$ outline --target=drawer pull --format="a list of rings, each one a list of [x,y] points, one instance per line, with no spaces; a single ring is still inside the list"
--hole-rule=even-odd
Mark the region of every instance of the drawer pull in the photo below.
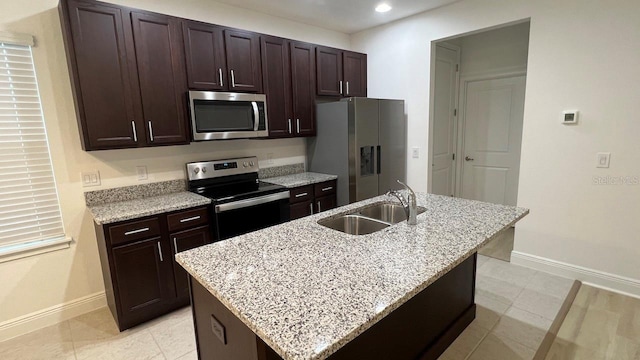
[[[322,189],[323,192],[328,191],[333,189],[332,185],[331,187],[327,187]]]
[[[180,223],[183,223],[191,221],[197,220],[201,218],[202,217],[198,215],[198,216],[191,217],[189,218],[185,218],[180,220]]]
[[[310,208],[310,214],[312,215],[314,214],[313,203],[311,203],[309,204]]]
[[[177,238],[175,237],[173,238],[174,248],[174,253],[176,254],[178,253],[177,244]]]
[[[161,263],[162,262],[165,260],[163,260],[163,256],[160,242],[157,242],[157,247]]]
[[[321,203],[319,200],[317,203],[318,213],[322,212],[321,207]]]
[[[295,195],[296,199],[297,198],[305,196],[306,196],[309,194],[306,192],[298,194]]]
[[[126,232],[125,231],[124,235],[131,235],[148,231],[151,229],[148,227],[144,227],[146,228],[143,228]]]

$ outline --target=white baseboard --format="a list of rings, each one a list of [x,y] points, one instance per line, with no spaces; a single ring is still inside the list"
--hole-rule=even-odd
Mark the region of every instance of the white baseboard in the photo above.
[[[102,291],[41,310],[0,323],[0,342],[52,325],[100,308],[106,306],[106,301],[105,292]]]
[[[636,298],[640,298],[640,280],[629,278],[575,265],[515,251],[512,251],[511,259],[511,263],[556,275],[564,277],[578,280],[587,285],[600,288]]]

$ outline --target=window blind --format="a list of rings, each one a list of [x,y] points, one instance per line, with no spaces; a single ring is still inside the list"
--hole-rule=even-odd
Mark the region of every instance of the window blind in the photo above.
[[[0,42],[0,247],[22,244],[65,237],[45,127],[32,55],[31,46]]]

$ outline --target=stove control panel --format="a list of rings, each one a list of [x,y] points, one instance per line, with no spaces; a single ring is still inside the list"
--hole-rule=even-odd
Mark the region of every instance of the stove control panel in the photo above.
[[[256,174],[259,169],[257,157],[245,157],[247,158],[225,159],[202,162],[186,163],[188,180],[198,180],[214,178],[224,176],[242,174],[255,172]]]

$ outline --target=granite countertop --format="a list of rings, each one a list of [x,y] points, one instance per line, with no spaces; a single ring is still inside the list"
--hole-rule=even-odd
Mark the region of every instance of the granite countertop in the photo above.
[[[390,197],[381,196],[177,254],[176,259],[189,273],[267,344],[285,359],[325,359],[473,254],[479,248],[527,214],[527,209],[485,203],[448,197],[418,193],[418,205],[426,207],[426,212],[417,216],[418,226],[409,226],[406,221],[372,234],[356,236],[336,231],[317,224],[319,219],[335,216],[372,203],[393,201]]]
[[[211,200],[205,197],[186,191],[178,192],[117,202],[106,203],[87,207],[89,211],[93,216],[95,222],[99,225],[111,223],[153,215],[171,211],[179,210],[211,204]]]
[[[291,188],[313,184],[337,179],[337,175],[332,175],[309,172],[300,173],[282,176],[261,179],[261,181],[267,182]]]

